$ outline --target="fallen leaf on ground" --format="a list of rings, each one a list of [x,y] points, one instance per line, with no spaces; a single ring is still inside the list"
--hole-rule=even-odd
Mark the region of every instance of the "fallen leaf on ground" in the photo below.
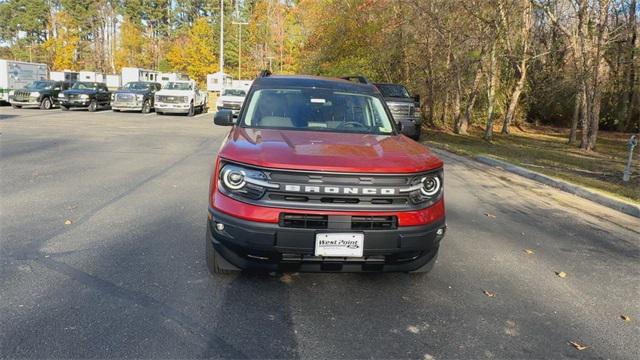
[[[620,316],[622,320],[627,322],[632,320],[631,319],[630,317],[625,315],[622,315]]]
[[[578,350],[581,351],[588,348],[588,346],[584,345],[578,343],[573,341],[569,341],[570,346],[571,345]]]
[[[280,277],[280,281],[286,284],[287,284],[291,283],[293,279],[292,278],[290,274],[284,274]]]
[[[493,293],[487,290],[483,290],[483,294],[484,294],[488,297],[495,297],[495,293]]]
[[[67,225],[71,225],[72,223],[72,221],[67,219],[68,220],[65,220],[64,224]]]
[[[555,272],[557,276],[561,278],[564,278],[568,275],[565,272],[561,271],[559,272]]]
[[[524,252],[529,255],[535,254],[536,253],[532,250],[530,249],[525,249]]]
[[[490,218],[496,218],[496,216],[494,215],[489,213],[485,213],[484,215]]]

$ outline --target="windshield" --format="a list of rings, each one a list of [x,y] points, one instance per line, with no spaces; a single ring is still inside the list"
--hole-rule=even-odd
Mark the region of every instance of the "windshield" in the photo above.
[[[146,90],[150,88],[150,84],[149,83],[141,82],[130,82],[124,85],[123,89],[132,90]]]
[[[49,90],[54,88],[55,84],[54,82],[44,81],[37,81],[29,84],[25,87],[26,89],[33,90]]]
[[[242,96],[242,97],[246,96],[246,92],[245,90],[237,89],[227,89],[223,91],[223,96]]]
[[[377,134],[393,134],[393,127],[381,101],[377,97],[361,94],[313,88],[293,89],[267,89],[254,91],[241,124],[248,127],[288,129],[295,130],[366,133]]]
[[[73,85],[72,89],[73,89],[86,90],[84,89],[96,90],[98,86],[97,83],[83,82],[77,82]]]
[[[181,82],[169,82],[165,85],[164,89],[175,90],[192,90],[192,85],[191,83]]]
[[[393,97],[410,98],[409,94],[405,87],[401,85],[391,84],[377,84],[376,86],[380,91],[384,97]]]

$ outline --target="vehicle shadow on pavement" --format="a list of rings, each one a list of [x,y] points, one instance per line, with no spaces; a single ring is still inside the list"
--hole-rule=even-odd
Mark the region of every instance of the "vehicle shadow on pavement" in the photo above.
[[[236,278],[225,286],[224,297],[219,304],[217,313],[210,320],[214,325],[212,333],[216,335],[211,340],[211,347],[203,354],[203,358],[231,357],[225,353],[220,353],[219,338],[241,352],[247,359],[294,359],[299,358],[295,329],[290,312],[292,307],[289,301],[289,290],[286,284],[282,283],[279,278],[263,274],[242,273],[238,275],[230,275]]]

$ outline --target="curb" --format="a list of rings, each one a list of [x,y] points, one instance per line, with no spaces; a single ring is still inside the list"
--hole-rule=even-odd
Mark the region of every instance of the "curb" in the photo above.
[[[490,166],[502,168],[504,170],[547,185],[575,195],[629,215],[640,218],[640,206],[602,194],[593,191],[583,187],[529,170],[495,158],[483,155],[477,155],[473,157],[475,160]]]

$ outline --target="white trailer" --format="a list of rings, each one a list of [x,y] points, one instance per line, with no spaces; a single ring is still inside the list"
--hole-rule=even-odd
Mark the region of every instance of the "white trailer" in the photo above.
[[[103,74],[92,71],[80,71],[79,74],[78,81],[95,82],[105,82],[105,79]]]
[[[78,77],[80,73],[69,70],[66,70],[62,71],[51,71],[50,74],[50,80],[61,81],[73,82],[78,81]]]
[[[144,81],[151,82],[155,82],[159,81],[158,76],[159,76],[159,72],[152,70],[138,68],[128,67],[123,67],[122,70],[121,83],[124,84],[131,82]]]
[[[232,80],[231,88],[243,89],[247,90],[249,89],[253,82],[253,80]],[[226,88],[230,86],[225,87]]]
[[[120,75],[114,74],[108,74],[110,75],[106,75],[106,84],[109,89],[112,90],[120,88],[122,85],[121,79]]]
[[[215,72],[217,73],[207,75],[207,91],[221,92],[223,88],[231,86],[232,82],[232,77],[222,72]]]
[[[158,82],[162,84],[163,85],[168,82],[173,81],[187,81],[189,80],[189,76],[185,74],[179,73],[160,73],[159,76]]]
[[[46,64],[24,62],[0,59],[0,101],[9,102],[9,92],[14,90],[23,88],[31,82],[39,80],[46,80],[48,77],[48,68]]]

